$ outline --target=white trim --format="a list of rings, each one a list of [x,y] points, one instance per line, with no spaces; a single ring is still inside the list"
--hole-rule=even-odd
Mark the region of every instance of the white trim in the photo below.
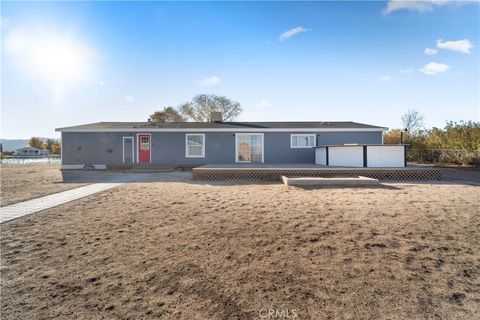
[[[316,147],[316,134],[290,134],[290,148],[300,148],[304,149],[307,148],[312,148]],[[314,146],[293,146],[293,136],[308,137],[313,137]]]
[[[149,135],[150,137],[149,141],[150,147],[149,152],[150,150],[150,154],[149,163],[153,162],[151,161],[152,155],[152,144],[151,133],[140,132],[136,134],[137,148],[137,153],[136,160],[137,158],[137,163],[139,163],[139,153],[140,143],[138,143],[138,139],[140,135]]]
[[[122,145],[122,157],[123,163],[125,163],[125,159],[124,155],[125,149],[125,139],[131,139],[132,141],[132,163],[136,162],[134,160],[135,155],[134,150],[134,137],[132,136],[124,136],[122,140],[123,144]]]
[[[262,138],[262,159],[261,163],[264,163],[264,135],[263,133],[259,133],[251,132],[249,133],[235,133],[235,163],[253,163],[250,161],[238,161],[238,136],[247,136],[254,135],[261,136]]]
[[[190,134],[185,134],[185,157],[188,158],[205,158],[205,151],[206,147],[205,134],[201,133],[192,133]],[[188,153],[188,137],[190,136],[202,136],[203,138],[202,153],[200,156],[190,155]]]
[[[379,132],[388,131],[388,128],[145,128],[141,129],[131,128],[116,129],[112,128],[100,129],[81,129],[57,128],[56,131],[63,132],[133,132],[137,133],[142,132],[190,132],[194,133],[199,131],[206,132],[243,132],[247,133],[276,132],[353,132]]]
[[[60,141],[61,147],[61,164],[63,164],[63,134],[62,132]]]

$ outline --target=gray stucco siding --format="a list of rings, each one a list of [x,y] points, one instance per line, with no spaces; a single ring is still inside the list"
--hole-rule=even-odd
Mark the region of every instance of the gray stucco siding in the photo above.
[[[268,132],[264,134],[264,163],[303,163],[314,162],[315,158],[315,148],[291,148],[291,134],[297,134],[294,132]],[[314,134],[316,133],[301,132],[300,134]]]
[[[62,164],[72,165],[83,164],[123,164],[123,137],[130,136],[135,138],[135,133],[125,133],[117,132],[113,133],[109,132],[62,132]],[[134,154],[136,159],[136,149]]]
[[[187,133],[198,133],[205,134],[205,158],[186,158],[186,132],[151,132],[151,159],[154,164],[176,165],[203,164],[235,163],[235,132],[205,132],[200,131]],[[137,134],[141,132],[62,132],[62,163],[68,165],[101,164],[123,164],[123,137],[134,137],[134,158],[136,162],[138,147]],[[315,156],[314,148],[290,148],[290,135],[296,132],[264,132],[264,163],[313,163]],[[382,144],[382,131],[375,132],[329,132],[311,133],[317,135],[317,145],[325,145],[351,143],[370,144]],[[308,134],[308,132],[301,132],[301,134]]]
[[[265,163],[314,163],[315,159],[315,148],[291,148],[291,134],[312,134],[316,135],[318,145],[344,144],[347,143],[372,144],[381,144],[383,132],[379,131],[377,132],[305,132],[268,132],[264,134],[264,159]]]
[[[194,134],[196,133],[205,135],[205,158],[194,158],[186,157],[186,133],[182,132],[164,132],[162,133],[152,133],[152,163],[165,164],[185,164],[232,163],[235,159],[235,137],[234,133],[226,132],[188,132],[188,134]]]
[[[235,159],[235,134],[223,132],[214,133],[210,132],[188,132],[191,133],[201,133],[205,134],[205,158],[186,158],[186,133],[180,132],[151,132],[151,157],[152,163],[161,164],[195,164],[218,163],[232,163]],[[134,159],[137,159],[138,146],[137,133],[125,132],[104,133],[100,132],[62,132],[62,164],[70,165],[99,164],[123,164],[123,137],[134,137]]]

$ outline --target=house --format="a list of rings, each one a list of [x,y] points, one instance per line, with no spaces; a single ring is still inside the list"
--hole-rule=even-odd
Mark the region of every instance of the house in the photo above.
[[[353,122],[232,122],[214,121],[209,122],[160,123],[142,122],[102,122],[59,128],[55,130],[61,132],[62,152],[62,163],[65,168],[80,168],[86,165],[100,168],[108,165],[131,164],[152,164],[186,166],[193,166],[209,164],[261,163],[269,164],[282,163],[315,163],[315,147],[322,146],[357,144],[383,145],[383,133],[388,128]]]
[[[14,153],[15,156],[30,156],[28,157],[34,156],[41,157],[46,156],[49,154],[48,150],[35,148],[33,147],[25,147],[17,149],[16,150]]]

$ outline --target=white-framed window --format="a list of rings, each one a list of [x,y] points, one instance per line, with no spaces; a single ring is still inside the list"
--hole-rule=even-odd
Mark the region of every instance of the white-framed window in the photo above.
[[[316,135],[314,134],[291,134],[291,148],[311,148],[316,146]]]
[[[186,157],[189,158],[204,158],[205,156],[205,134],[186,134]]]

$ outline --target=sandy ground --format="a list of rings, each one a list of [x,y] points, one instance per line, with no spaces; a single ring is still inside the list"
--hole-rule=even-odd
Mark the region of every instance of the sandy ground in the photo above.
[[[60,171],[59,172],[60,164],[2,164],[0,168],[1,188],[0,205],[4,206],[18,202],[74,188],[83,185],[79,183],[63,183]]]
[[[348,188],[312,189],[288,188],[278,184],[226,184],[189,181],[190,173],[177,172],[152,176],[152,181],[161,180],[165,182],[132,183],[55,208],[1,225],[1,305],[2,319],[43,319],[76,317],[80,319],[159,319],[268,319],[269,309],[291,319],[476,319],[480,313],[480,216],[478,202],[480,187],[460,184],[390,184],[380,188]]]

